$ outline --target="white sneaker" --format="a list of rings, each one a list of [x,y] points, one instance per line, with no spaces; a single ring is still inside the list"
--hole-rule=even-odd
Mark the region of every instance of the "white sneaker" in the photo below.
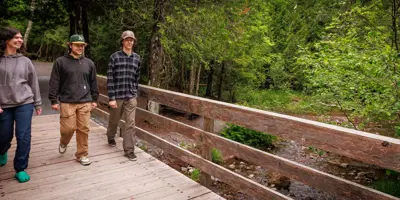
[[[60,154],[64,154],[66,152],[67,146],[68,145],[59,144],[59,152]]]
[[[91,164],[91,162],[89,158],[85,156],[81,157],[78,161],[79,162],[83,165],[86,166]]]

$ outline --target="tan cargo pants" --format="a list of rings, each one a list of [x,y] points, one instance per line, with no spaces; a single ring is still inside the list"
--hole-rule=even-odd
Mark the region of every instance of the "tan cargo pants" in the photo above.
[[[114,139],[117,131],[118,123],[122,116],[124,116],[125,126],[123,129],[122,138],[123,136],[123,148],[125,153],[134,152],[134,148],[136,143],[135,132],[135,115],[137,104],[137,98],[133,98],[129,100],[116,100],[117,104],[117,108],[110,108],[110,114],[108,126],[107,130],[107,134],[108,140]]]
[[[60,143],[64,145],[68,145],[75,131],[76,133],[77,151],[75,155],[78,159],[84,156],[88,156],[88,140],[90,117],[90,113],[92,106],[90,102],[88,103],[75,104],[65,103],[60,103],[60,128],[61,136]]]

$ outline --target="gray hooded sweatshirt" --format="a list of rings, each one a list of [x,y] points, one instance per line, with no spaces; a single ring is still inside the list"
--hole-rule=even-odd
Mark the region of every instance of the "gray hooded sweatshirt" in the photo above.
[[[0,56],[0,108],[9,108],[31,103],[33,103],[36,109],[42,104],[41,99],[39,85],[38,80],[35,69],[30,59],[20,54],[3,56]]]

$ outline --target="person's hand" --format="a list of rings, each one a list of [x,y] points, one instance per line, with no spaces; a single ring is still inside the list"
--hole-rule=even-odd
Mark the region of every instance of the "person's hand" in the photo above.
[[[109,104],[111,108],[117,108],[117,103],[114,99],[113,101],[109,101]]]
[[[0,114],[4,112],[3,111],[0,107]]]
[[[52,107],[51,108],[54,110],[59,110],[60,109],[59,104],[54,104],[50,106]]]
[[[36,110],[36,114],[38,115],[42,115],[41,114],[43,110],[41,107],[36,108],[38,109],[34,109]]]
[[[92,105],[92,109],[95,109],[97,107],[97,103],[93,102],[90,104]]]

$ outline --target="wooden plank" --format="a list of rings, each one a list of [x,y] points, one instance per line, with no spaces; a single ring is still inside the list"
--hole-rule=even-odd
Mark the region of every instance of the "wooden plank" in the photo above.
[[[85,173],[89,175],[84,177],[85,181],[82,181],[80,177],[78,178],[70,178],[64,182],[54,183],[59,187],[54,187],[54,184],[42,186],[38,188],[42,191],[47,191],[53,188],[53,194],[49,193],[46,195],[42,195],[38,193],[31,194],[31,196],[36,196],[42,198],[46,198],[53,199],[56,197],[69,196],[73,196],[74,193],[80,196],[85,196],[85,192],[91,192],[86,190],[95,188],[101,185],[106,185],[127,180],[132,182],[136,178],[140,178],[144,176],[149,174],[149,172],[155,170],[159,171],[168,170],[168,167],[162,166],[154,163],[155,161],[148,162],[141,165],[135,164],[133,162],[125,160],[123,164],[132,165],[127,167],[117,169],[114,167],[108,170],[112,172],[111,176],[107,170],[107,172],[95,174],[89,170]],[[96,196],[100,194],[95,193]],[[69,197],[63,199],[70,199]]]
[[[62,168],[58,169],[54,169],[30,174],[32,180],[28,183],[23,185],[12,179],[11,180],[7,180],[2,189],[7,193],[11,193],[32,188],[35,188],[40,186],[45,185],[55,184],[59,182],[63,182],[67,179],[81,178],[82,177],[89,174],[98,174],[113,169],[117,169],[127,167],[131,167],[134,165],[142,166],[143,163],[147,164],[155,160],[144,159],[142,155],[138,153],[138,157],[143,159],[137,163],[133,163],[122,156],[111,159],[103,160],[97,160],[90,166],[84,167],[78,163],[72,161],[69,163],[73,163],[76,165],[69,166]]]
[[[107,95],[107,78],[106,76],[98,75],[97,76],[97,81],[99,92],[100,93],[106,95]]]
[[[250,162],[278,172],[293,179],[297,180],[315,188],[341,198],[368,199],[398,199],[394,197],[372,189],[332,175],[280,157],[274,155],[239,143],[185,124],[160,115],[155,114],[145,110],[137,109],[138,115],[141,120],[154,120],[164,125],[170,132],[177,132],[186,136],[195,135],[206,140],[208,144],[220,150],[224,153],[232,155]]]
[[[72,160],[66,160],[65,162],[61,162],[47,165],[39,166],[41,167],[32,168],[28,167],[27,171],[30,175],[47,171],[54,170],[71,167],[76,167],[77,163]],[[122,157],[123,154],[119,151],[118,152],[114,152],[97,156],[92,156],[91,158],[94,163],[96,163],[104,159],[113,159]],[[12,172],[0,173],[0,180],[11,179],[15,178],[14,177],[15,173],[13,170]]]
[[[136,127],[136,135],[141,138],[171,154],[185,162],[200,169],[200,170],[220,179],[222,181],[232,186],[247,192],[247,194],[254,196],[261,199],[265,198],[278,199],[292,199],[269,188],[240,175],[230,171],[222,167],[202,158],[202,157],[187,150],[177,146],[140,128]]]
[[[117,195],[121,193],[125,196],[129,195],[133,193],[127,194],[122,191],[116,192],[122,188],[129,188],[135,190],[139,190],[143,188],[148,188],[148,186],[155,182],[160,181],[160,178],[164,178],[170,176],[169,172],[172,170],[166,166],[160,166],[157,168],[147,168],[151,170],[142,171],[134,176],[116,177],[112,178],[106,181],[96,183],[91,185],[87,185],[80,188],[79,187],[79,191],[69,191],[65,192],[65,195],[57,195],[57,199],[66,199],[70,200],[77,199],[75,200],[86,199],[117,199]]]
[[[58,196],[57,192],[62,195],[64,191],[70,191],[76,189],[80,190],[80,188],[90,185],[107,181],[111,179],[111,177],[116,177],[117,180],[126,177],[131,177],[135,174],[143,174],[147,172],[142,170],[142,171],[137,169],[142,169],[142,166],[136,165],[129,165],[122,167],[105,169],[101,171],[93,172],[81,171],[74,173],[65,175],[61,175],[53,178],[54,179],[64,179],[63,181],[59,181],[54,183],[44,184],[37,187],[33,187],[29,189],[21,190],[17,192],[5,194],[6,199],[18,199],[22,198],[28,194],[31,199],[44,198],[43,194],[48,194],[48,198],[49,197],[53,198],[54,196]],[[155,163],[154,162],[147,163],[146,167],[151,168],[149,167],[160,166],[159,163]],[[127,163],[131,164],[132,162],[130,161]],[[132,174],[132,171],[137,172]]]
[[[44,126],[58,126],[58,128],[60,124],[59,119],[55,120],[55,118],[53,121],[53,119],[50,121],[47,120],[39,123],[35,120],[34,122],[32,119],[31,128],[33,132],[36,128]]]
[[[74,155],[75,152],[73,152],[66,150],[68,151],[64,154],[55,153],[44,158],[38,158],[30,160],[28,169],[38,167],[45,165],[53,164],[62,162],[71,161],[75,161],[76,163],[76,159]],[[101,155],[106,154],[112,152],[119,152],[121,151],[115,148],[111,150],[103,147],[99,147],[97,148],[90,149],[89,156],[91,158],[97,155]],[[15,172],[11,163],[7,163],[6,165],[0,168],[0,173],[13,172]]]
[[[147,154],[142,151],[141,155],[137,157],[139,161],[135,162],[128,161],[128,163],[132,163],[133,166],[138,162],[146,160],[150,160],[156,164],[151,165],[150,167],[145,164],[147,163],[141,163],[143,169],[138,170],[130,169],[133,173],[128,176],[114,178],[110,176],[111,181],[104,182],[99,182],[95,184],[90,185],[86,185],[79,188],[79,191],[73,191],[69,190],[61,196],[60,195],[56,196],[60,199],[92,199],[101,196],[108,195],[123,187],[132,187],[136,185],[141,184],[148,187],[149,182],[155,181],[159,181],[162,176],[166,175],[170,176],[170,173],[177,173],[165,164],[161,162]],[[113,197],[112,200],[117,198]]]
[[[7,168],[0,168],[0,192],[2,195],[1,199],[55,199],[56,197],[60,199],[70,199],[95,198],[102,194],[105,195],[112,193],[110,189],[119,189],[125,186],[126,190],[122,190],[122,197],[131,196],[132,193],[142,193],[146,190],[152,194],[162,198],[165,193],[161,193],[155,194],[154,187],[164,188],[158,191],[169,191],[171,195],[174,190],[169,190],[170,182],[174,182],[176,187],[182,187],[181,184],[188,181],[197,186],[198,191],[205,190],[210,191],[194,182],[178,172],[170,168],[165,164],[157,160],[139,149],[135,150],[139,160],[135,162],[128,161],[116,147],[110,147],[106,144],[103,132],[105,128],[99,128],[98,131],[89,136],[89,151],[94,151],[96,155],[91,157],[92,165],[85,167],[76,162],[73,155],[76,148],[74,137],[71,141],[71,145],[65,154],[61,155],[52,151],[58,149],[52,145],[58,146],[59,136],[45,133],[45,123],[42,128],[41,124],[34,128],[39,132],[33,132],[37,143],[32,146],[30,167],[27,170],[31,177],[31,181],[20,185],[13,177],[14,172],[3,170]],[[49,133],[56,133],[58,130],[53,130]],[[182,193],[182,199],[186,193]],[[196,195],[202,195],[197,192]]]
[[[221,199],[221,197],[214,193],[210,192],[210,193],[203,194],[203,195],[192,198],[191,200],[217,200]]]
[[[222,167],[204,159],[197,155],[185,149],[176,146],[171,143],[148,132],[136,126],[136,134],[139,138],[143,139],[152,144],[160,148],[183,161],[187,163],[197,167],[202,171],[220,179],[221,180],[226,183],[241,190],[246,191],[247,194],[252,195],[259,198],[262,197],[266,197],[274,199],[292,199],[269,188],[240,175],[230,171]],[[108,118],[109,114],[101,110],[96,108],[96,113],[100,113],[99,117],[100,116]],[[120,120],[121,125],[124,123]]]
[[[139,85],[140,95],[147,98],[165,105],[207,117],[233,123],[259,131],[265,132],[287,139],[296,141],[305,146],[313,145],[317,148],[323,149],[344,156],[393,170],[400,171],[400,140],[392,138],[322,123],[295,117],[241,106],[212,100],[142,85]]]
[[[37,150],[39,151],[31,151],[29,157],[31,159],[43,157],[45,156],[59,153],[58,150],[59,143],[58,141],[56,142],[52,142],[48,144],[48,146],[43,147],[39,149]],[[98,147],[106,148],[108,147],[107,142],[100,138],[97,138],[89,140],[89,144],[88,148],[90,152],[92,148]],[[67,151],[73,152],[77,152],[77,148],[76,143],[70,143],[67,148]],[[9,155],[10,161],[15,155],[15,151],[9,151]]]
[[[139,182],[132,182],[121,185],[115,189],[116,191],[93,199],[126,199],[124,198],[133,199],[140,199],[139,197],[142,195],[146,195],[154,193],[162,193],[161,189],[162,190],[167,188],[171,188],[173,185],[170,183],[176,183],[178,180],[182,185],[173,188],[175,191],[183,185],[186,181],[187,177],[182,178],[178,176],[174,171],[169,170],[160,175],[156,175],[156,180],[153,175],[149,177],[143,177],[148,180]],[[197,184],[198,186],[202,187],[201,185]]]
[[[198,196],[202,195],[206,193],[212,193],[210,190],[202,186],[195,182],[191,183],[187,182],[188,181],[182,182],[182,177],[175,177],[171,180],[172,179],[166,180],[169,181],[170,185],[169,187],[158,187],[160,188],[154,190],[148,191],[126,198],[127,199],[133,198],[139,200],[146,200],[161,199],[165,200],[170,199],[176,200],[177,199],[190,199],[196,196]]]
[[[64,196],[58,198],[63,199],[67,197],[70,199],[119,199],[127,197],[132,195],[136,200],[142,194],[159,196],[161,198],[151,198],[154,199],[162,199],[164,193],[159,193],[161,192],[155,189],[156,188],[167,189],[171,192],[169,188],[173,188],[172,192],[176,192],[177,187],[181,190],[183,185],[194,184],[201,188],[201,186],[189,179],[185,176],[174,170],[163,171],[161,170],[148,170],[153,174],[143,177],[136,177],[115,182],[104,184],[105,183],[98,184],[94,187],[86,186],[79,191],[85,195],[78,195],[77,192],[68,192],[71,194]],[[161,163],[159,164],[166,166],[165,164],[157,160],[155,161]],[[149,157],[151,157],[147,154],[142,154]],[[87,187],[90,190],[86,190]]]
[[[212,148],[206,140],[202,136],[201,140],[202,146],[202,157],[210,161],[212,161]],[[214,120],[206,117],[204,117],[203,128],[203,130],[210,132],[213,132],[214,128]],[[212,180],[210,175],[206,173],[202,173],[200,177],[200,180],[201,184],[207,187],[211,187],[212,183]]]
[[[172,195],[166,196],[162,199],[167,200],[184,199],[185,197],[188,199],[189,199],[196,196],[200,196],[210,192],[211,191],[205,188],[194,185],[192,186],[186,187],[181,189],[180,193],[176,193]]]
[[[46,146],[50,146],[50,142],[52,146],[54,142],[55,143],[59,143],[60,137],[59,133],[55,134],[57,132],[47,132],[41,136],[35,135],[37,136],[32,136],[31,143],[31,151],[35,151],[35,148],[40,148]],[[95,133],[94,131],[90,133],[89,134],[89,141],[96,140],[102,140],[106,141],[106,137],[105,135],[101,137],[96,135],[104,132],[104,130],[100,130],[96,131],[100,133]],[[15,137],[11,144],[12,145],[9,150],[9,152],[16,149],[17,143]],[[76,135],[75,133],[70,142],[70,144],[75,143],[76,143]],[[58,148],[58,144],[53,147]]]

